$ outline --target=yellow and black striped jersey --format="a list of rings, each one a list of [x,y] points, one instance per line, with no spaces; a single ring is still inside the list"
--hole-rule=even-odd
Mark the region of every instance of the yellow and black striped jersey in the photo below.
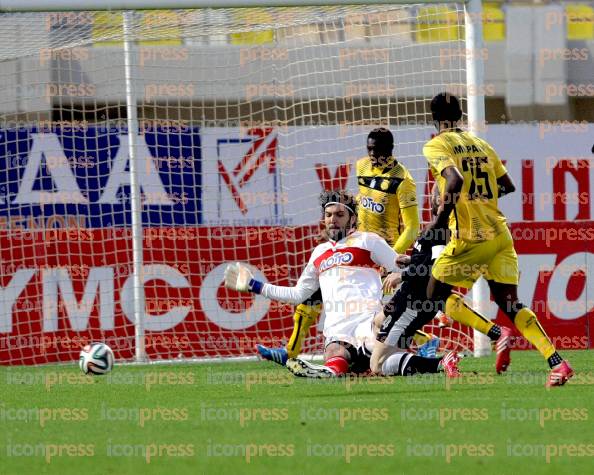
[[[442,132],[425,144],[423,152],[430,166],[431,171],[439,187],[440,191],[443,195],[445,180],[441,174],[444,169],[451,166],[455,166],[464,178],[464,184],[458,201],[450,217],[449,227],[458,238],[470,241],[482,241],[492,239],[501,233],[506,225],[506,218],[498,207],[498,192],[497,179],[506,174],[507,170],[492,147],[485,141],[468,132],[458,129]]]
[[[357,161],[356,168],[359,192],[358,230],[376,233],[382,237],[393,247],[400,235],[401,210],[415,206],[414,213],[417,213],[416,185],[408,170],[392,156],[384,167],[373,167],[370,159],[366,157]],[[418,216],[416,224],[417,229],[413,230],[412,242],[418,230]],[[399,252],[403,252],[411,243],[407,243]]]

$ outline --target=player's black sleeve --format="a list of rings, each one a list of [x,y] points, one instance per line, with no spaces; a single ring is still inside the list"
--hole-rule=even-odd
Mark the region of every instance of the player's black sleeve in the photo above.
[[[431,234],[423,233],[414,244],[410,264],[406,267],[402,273],[402,280],[414,283],[415,287],[421,285],[425,282],[425,289],[430,277],[432,262],[432,252],[434,246],[443,244],[445,241],[437,234],[433,233]]]
[[[378,341],[404,349],[409,347],[415,332],[433,319],[438,307],[426,298],[426,289],[430,278],[433,260],[433,245],[440,245],[445,241],[435,239],[431,236],[423,235],[414,244],[410,263],[402,274],[403,283],[393,297],[384,307],[384,313],[385,317],[377,337]]]
[[[323,304],[322,300],[322,296],[321,289],[318,289],[314,294],[304,301],[301,303],[307,306],[314,306]]]
[[[422,285],[422,280],[427,280],[431,271],[431,263],[432,265],[431,253],[426,253],[421,252],[412,254],[410,264],[406,267],[402,273],[402,281]]]

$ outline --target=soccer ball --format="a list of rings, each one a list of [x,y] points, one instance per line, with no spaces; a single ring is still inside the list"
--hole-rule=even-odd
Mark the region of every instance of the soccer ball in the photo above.
[[[86,345],[81,351],[79,359],[79,367],[84,374],[102,375],[108,373],[112,370],[114,362],[114,356],[113,352],[109,346],[103,343],[91,343],[90,345]]]

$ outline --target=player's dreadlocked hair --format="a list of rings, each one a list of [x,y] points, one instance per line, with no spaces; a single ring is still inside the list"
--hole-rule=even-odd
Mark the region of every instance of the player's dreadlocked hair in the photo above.
[[[351,216],[357,216],[357,205],[356,198],[350,193],[344,190],[329,190],[321,193],[319,197],[319,201],[322,208],[322,214],[327,205],[338,203],[344,205],[348,209]]]

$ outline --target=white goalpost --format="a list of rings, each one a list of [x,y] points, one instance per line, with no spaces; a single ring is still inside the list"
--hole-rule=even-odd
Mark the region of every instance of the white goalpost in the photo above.
[[[185,0],[59,1],[0,0],[0,112],[0,365],[38,364],[76,360],[81,347],[94,340],[110,344],[118,360],[155,361],[252,355],[254,343],[282,346],[291,333],[293,307],[227,291],[222,285],[223,269],[228,261],[243,261],[259,269],[258,279],[284,285],[294,284],[316,243],[320,213],[316,202],[319,192],[332,186],[357,190],[354,162],[366,154],[366,134],[376,126],[388,126],[395,136],[395,155],[415,177],[423,221],[428,221],[429,178],[421,148],[434,132],[428,103],[435,94],[446,90],[461,97],[468,129],[480,136],[484,128],[481,2],[329,0]],[[456,325],[451,329],[432,328],[449,347],[485,355],[491,351],[488,339]],[[484,310],[490,299],[485,281],[476,285],[471,294],[475,308]],[[303,350],[316,353],[321,347],[321,333],[314,329]]]

